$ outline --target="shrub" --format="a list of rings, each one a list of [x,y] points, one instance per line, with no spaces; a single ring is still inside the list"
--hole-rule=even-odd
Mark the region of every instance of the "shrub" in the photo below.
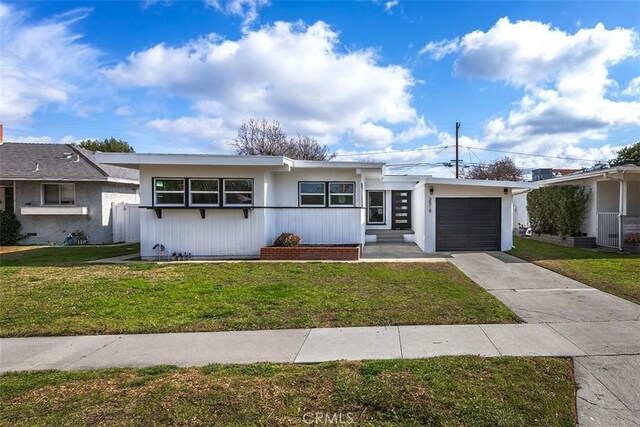
[[[534,231],[538,233],[556,234],[562,237],[580,235],[582,223],[585,217],[590,196],[590,191],[581,186],[571,185],[560,185],[540,188],[529,192],[527,196],[527,209],[530,222]]]
[[[628,243],[640,243],[640,233],[638,232],[632,232],[625,234],[625,236],[624,241]]]
[[[0,210],[0,245],[6,246],[10,245],[14,245],[23,237],[21,233],[21,224],[14,212],[4,210]]]
[[[295,234],[291,233],[285,233],[287,232],[281,234],[274,240],[273,245],[279,247],[294,247],[299,245],[301,241],[301,238]]]

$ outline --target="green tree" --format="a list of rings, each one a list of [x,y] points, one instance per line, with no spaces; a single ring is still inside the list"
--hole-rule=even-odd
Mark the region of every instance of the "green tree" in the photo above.
[[[617,156],[613,159],[609,160],[610,166],[618,166],[626,164],[634,164],[640,166],[640,141],[625,147],[617,151]]]
[[[21,223],[13,212],[4,210],[0,210],[0,245],[6,246],[15,245],[23,236],[21,232]]]
[[[99,151],[102,152],[120,152],[131,153],[135,152],[128,142],[118,139],[112,137],[103,141],[97,140],[84,140],[76,145],[80,147],[93,152]]]

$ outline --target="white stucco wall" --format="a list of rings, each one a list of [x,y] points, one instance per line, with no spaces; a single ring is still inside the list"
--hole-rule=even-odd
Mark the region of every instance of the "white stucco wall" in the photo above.
[[[425,185],[421,183],[414,185],[412,203],[412,225],[414,232],[414,241],[424,252],[425,248],[426,213],[428,200],[428,192]]]
[[[112,242],[111,202],[138,203],[137,185],[109,183],[105,182],[74,182],[75,190],[75,205],[88,208],[88,215],[21,215],[21,207],[28,206],[41,206],[42,182],[36,181],[15,181],[15,212],[22,225],[22,232],[31,235],[21,240],[19,244],[62,244],[70,233],[77,230],[83,231],[88,237],[91,244],[107,244]]]
[[[427,209],[425,214],[426,218],[425,245],[425,252],[436,252],[436,199],[441,198],[488,197],[501,198],[501,251],[511,250],[513,244],[512,229],[512,196],[510,188],[505,196],[502,188],[474,186],[452,185],[430,184],[427,181],[427,189],[432,185],[434,189],[431,212]]]
[[[523,192],[525,193],[514,194],[512,198],[513,204],[513,216],[512,220],[513,222],[512,227],[514,230],[518,229],[520,223],[525,227],[530,227],[529,220],[527,209],[527,196],[528,192]]]

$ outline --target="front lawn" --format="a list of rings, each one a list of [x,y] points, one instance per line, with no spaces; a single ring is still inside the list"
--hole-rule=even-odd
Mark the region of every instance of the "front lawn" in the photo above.
[[[417,426],[576,426],[575,395],[571,360],[555,358],[482,358],[470,357],[444,357],[425,360],[403,360],[327,363],[312,365],[257,364],[253,365],[213,365],[202,368],[157,367],[142,369],[119,369],[79,372],[46,371],[7,374],[0,378],[0,420],[3,425],[21,426],[56,425],[172,425],[241,426],[249,425],[282,426],[300,425]]]
[[[8,246],[0,247],[0,266],[25,266],[48,265],[67,265],[119,256],[139,253],[140,249],[139,244],[130,244],[100,245],[64,246]]]
[[[241,330],[380,325],[445,324],[512,323],[520,321],[516,315],[449,263],[274,263],[240,262],[239,263],[173,264],[138,263],[121,265],[5,266],[0,267],[0,336],[25,336]]]
[[[640,304],[640,255],[623,253],[571,248],[525,238],[514,237],[514,249],[509,252],[510,254],[574,279],[604,291]]]

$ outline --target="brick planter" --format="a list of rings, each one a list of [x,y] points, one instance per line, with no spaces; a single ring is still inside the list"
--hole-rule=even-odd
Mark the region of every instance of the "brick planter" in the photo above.
[[[260,251],[260,258],[263,260],[325,260],[348,261],[357,261],[360,257],[360,245],[330,246],[313,246],[284,247],[276,247],[272,246],[266,247],[262,247]]]
[[[572,237],[568,236],[563,239],[560,236],[547,234],[540,234],[534,233],[531,237],[532,239],[546,242],[564,246],[580,248],[597,248],[596,238],[583,236],[584,237]]]

